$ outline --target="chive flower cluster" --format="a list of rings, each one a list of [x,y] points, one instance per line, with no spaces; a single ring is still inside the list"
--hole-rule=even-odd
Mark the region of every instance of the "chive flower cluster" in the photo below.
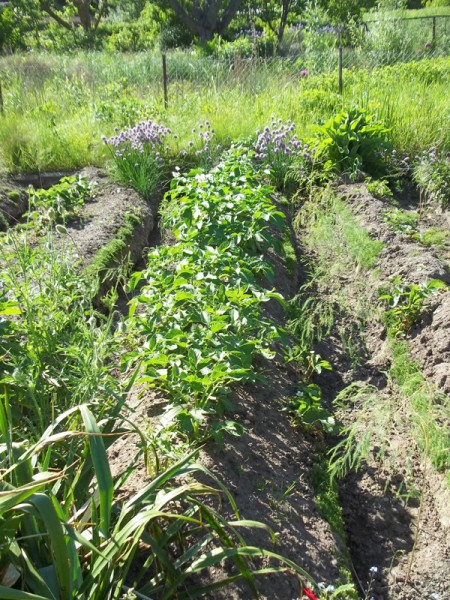
[[[209,121],[205,121],[205,123],[199,123],[198,128],[198,136],[200,139],[202,145],[201,149],[196,151],[196,155],[198,156],[201,154],[209,154],[211,151],[211,144],[215,137],[216,137],[215,132],[211,127]],[[196,129],[194,128],[192,133],[196,133]]]
[[[154,150],[163,145],[163,138],[167,135],[171,133],[170,129],[164,126],[151,121],[144,121],[139,123],[135,126],[124,130],[117,134],[109,138],[102,136],[102,141],[113,149],[115,155],[119,156],[123,154],[124,150],[128,149],[135,150],[141,154],[144,153],[145,148]]]
[[[271,129],[267,125],[262,132],[257,132],[257,140],[254,147],[255,151],[255,159],[264,160],[274,155],[272,154],[287,155],[297,154],[303,148],[303,144],[294,133],[295,128],[295,124],[290,120],[283,124],[282,119],[272,121]]]

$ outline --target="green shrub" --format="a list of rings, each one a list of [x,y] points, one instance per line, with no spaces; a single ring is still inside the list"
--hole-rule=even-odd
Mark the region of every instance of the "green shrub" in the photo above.
[[[317,159],[323,161],[325,170],[336,174],[349,176],[351,180],[355,180],[362,173],[375,177],[383,175],[386,169],[386,152],[390,146],[387,136],[389,130],[373,116],[364,111],[355,109],[340,113],[322,125],[316,126],[317,138],[315,149]]]

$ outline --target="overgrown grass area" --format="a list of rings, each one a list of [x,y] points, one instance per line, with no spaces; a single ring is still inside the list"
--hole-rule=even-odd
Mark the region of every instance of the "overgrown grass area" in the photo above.
[[[417,19],[436,16],[450,17],[450,6],[438,5],[436,6],[428,6],[418,9],[384,10],[381,14],[385,17],[391,17],[403,19]],[[368,12],[364,14],[364,19],[367,23],[376,18],[380,15],[375,11],[373,12]]]
[[[363,349],[363,341],[361,335],[365,325],[376,309],[371,301],[368,291],[368,286],[371,276],[375,281],[376,273],[370,273],[384,244],[372,239],[364,228],[357,223],[349,208],[329,187],[320,196],[320,192],[301,206],[294,223],[304,246],[310,252],[307,268],[311,270],[309,280],[302,288],[296,303],[295,316],[293,325],[297,334],[311,345],[329,333],[336,322],[337,310],[341,316],[338,326],[340,335],[354,363],[358,363]],[[346,287],[346,281],[351,281],[351,288]],[[349,319],[344,315],[353,315]]]
[[[345,71],[343,96],[338,94],[336,74],[301,77],[295,64],[280,59],[247,65],[242,72],[228,69],[216,60],[176,54],[168,58],[173,62],[174,80],[169,79],[169,107],[164,110],[159,58],[150,54],[129,55],[126,66],[120,57],[98,53],[63,57],[36,55],[5,57],[1,59],[4,112],[0,119],[0,152],[2,168],[12,172],[78,168],[90,164],[103,164],[109,155],[101,140],[101,135],[112,136],[115,127],[127,127],[145,119],[157,120],[170,128],[174,135],[166,140],[172,154],[177,156],[180,151],[192,152],[203,147],[203,143],[199,136],[199,124],[209,120],[219,145],[228,145],[230,141],[253,136],[275,117],[296,122],[298,136],[306,140],[312,133],[314,124],[346,108],[367,109],[378,116],[391,130],[391,137],[395,148],[410,158],[433,145],[444,152],[450,149],[448,97],[449,58],[424,60],[373,70]]]
[[[417,439],[425,455],[429,457],[434,467],[448,473],[448,482],[450,486],[450,458],[448,450],[450,446],[450,434],[447,427],[450,417],[449,399],[443,394],[439,394],[437,390],[425,380],[418,365],[412,360],[410,351],[407,342],[392,337],[389,342],[393,360],[389,374],[403,396],[409,399],[411,405],[413,425]]]

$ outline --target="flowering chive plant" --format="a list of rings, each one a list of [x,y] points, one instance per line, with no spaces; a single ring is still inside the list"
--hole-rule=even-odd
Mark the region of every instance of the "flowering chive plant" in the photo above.
[[[196,165],[205,170],[210,170],[213,166],[222,148],[218,143],[216,133],[207,119],[205,122],[200,122],[197,126],[192,129],[193,139],[189,140],[188,145],[188,151],[184,150],[180,152],[180,157],[188,157],[188,163],[192,158]]]
[[[145,198],[150,198],[157,190],[161,176],[163,164],[164,144],[164,138],[171,133],[171,129],[151,121],[143,121],[135,126],[124,130],[109,138],[102,137],[103,142],[107,145],[111,153],[114,170],[119,181],[131,185]]]
[[[266,126],[262,132],[257,132],[257,140],[254,146],[255,154],[255,158],[262,163],[264,167],[270,169],[274,182],[277,187],[282,189],[286,187],[287,177],[294,163],[300,161],[303,165],[312,164],[312,157],[307,144],[304,144],[295,134],[295,124],[290,120],[285,123],[280,119],[277,120],[273,119],[270,127]]]
[[[273,118],[271,127],[267,126],[261,132],[257,131],[257,139],[254,147],[255,153],[255,158],[260,161],[265,168],[270,169],[274,183],[279,188],[283,188],[285,183],[286,175],[292,163],[292,160],[296,150],[300,148],[301,143],[294,134],[295,124],[290,121],[284,124],[281,119],[275,120]]]

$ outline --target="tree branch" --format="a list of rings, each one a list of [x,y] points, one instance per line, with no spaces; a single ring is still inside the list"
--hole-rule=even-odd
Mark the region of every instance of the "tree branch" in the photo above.
[[[39,0],[40,5],[42,10],[45,12],[59,24],[63,27],[71,31],[75,30],[72,24],[63,19],[59,14],[55,12],[45,0]]]
[[[183,8],[177,0],[167,0],[168,4],[169,4],[176,14],[182,21],[185,25],[195,33],[200,34],[202,33],[203,29]]]
[[[243,0],[230,0],[230,1],[220,21],[217,26],[217,33],[222,34],[228,26],[238,10]]]

